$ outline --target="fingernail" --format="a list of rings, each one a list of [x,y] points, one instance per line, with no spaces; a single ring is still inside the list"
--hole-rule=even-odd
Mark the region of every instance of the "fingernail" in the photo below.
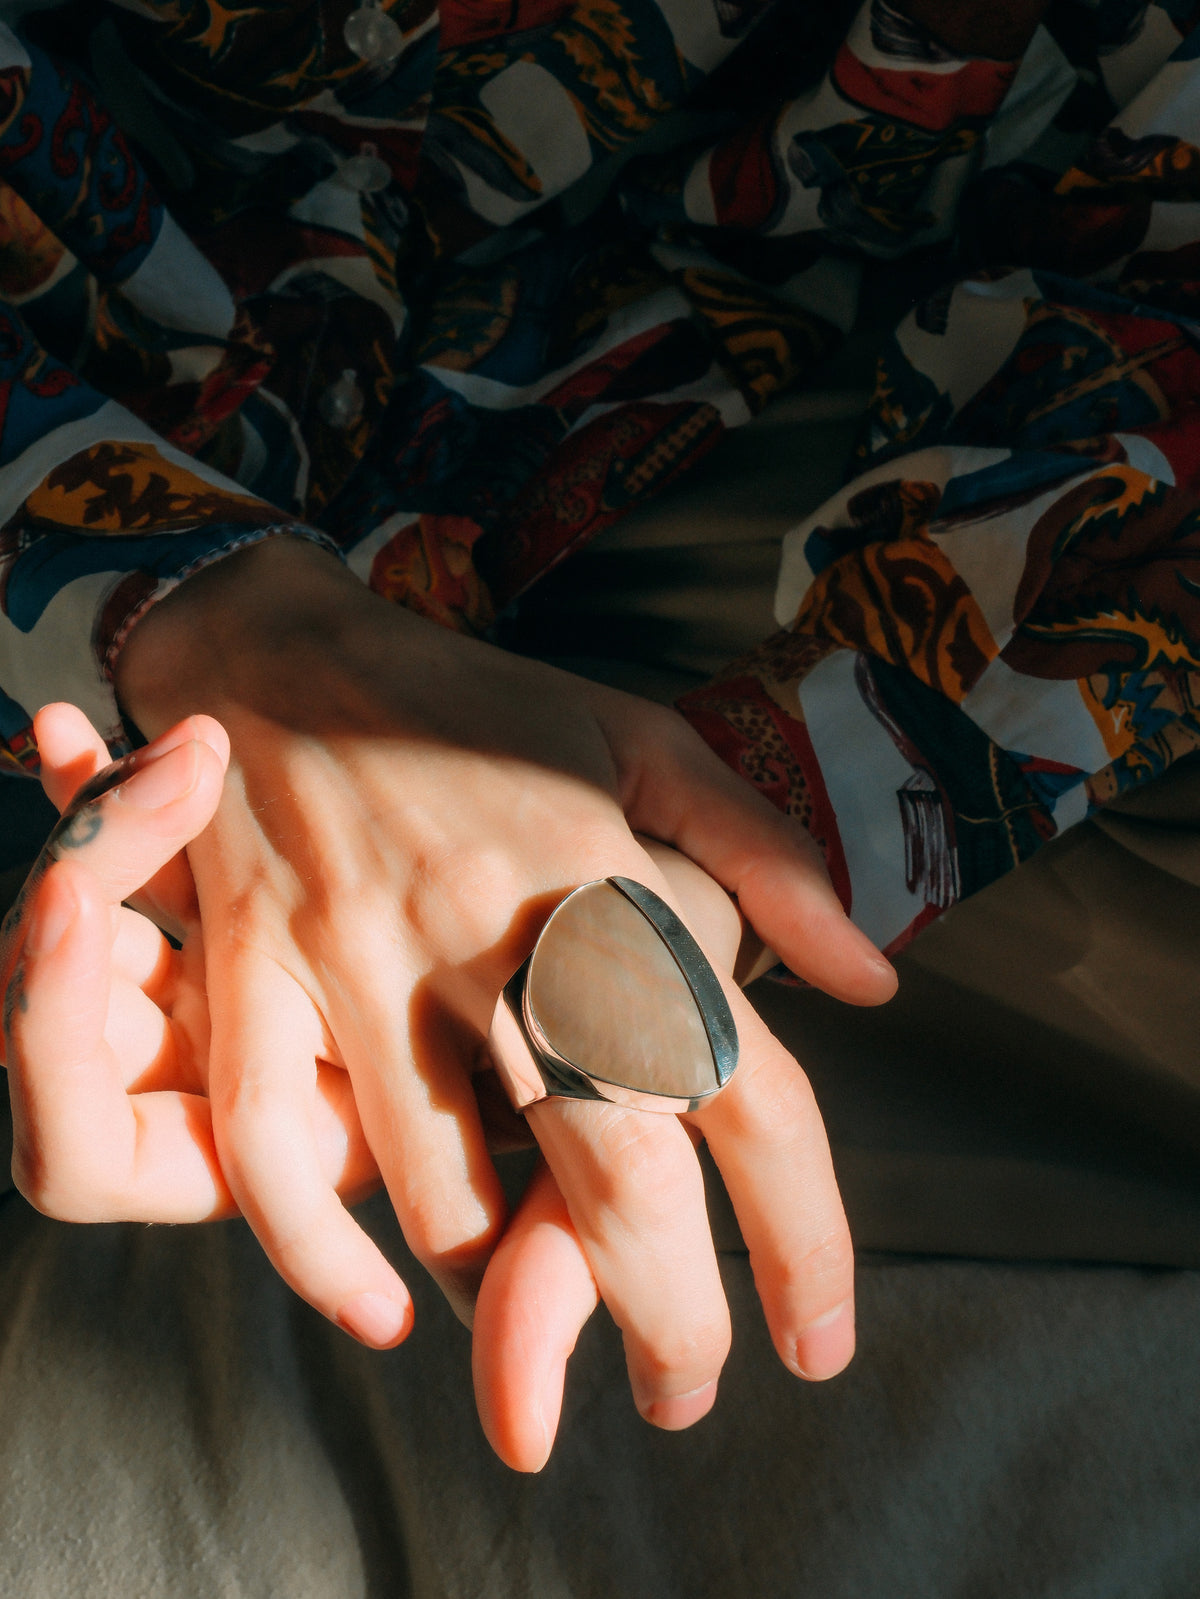
[[[852,1300],[847,1299],[806,1326],[797,1338],[794,1368],[799,1375],[809,1380],[823,1380],[840,1372],[850,1360],[854,1349],[854,1308]]]
[[[336,1317],[337,1323],[341,1328],[369,1347],[388,1348],[399,1342],[406,1334],[411,1323],[411,1304],[400,1304],[389,1296],[367,1292],[353,1297],[342,1306]]]
[[[681,1430],[690,1426],[708,1413],[715,1401],[718,1383],[714,1380],[686,1393],[656,1400],[644,1406],[639,1405],[640,1412],[646,1421],[663,1430]]]
[[[152,757],[114,791],[114,797],[136,809],[153,810],[184,797],[191,792],[198,778],[199,746],[198,741],[192,740]]]
[[[539,1459],[531,1469],[540,1472],[548,1462],[553,1447],[555,1432],[547,1418],[544,1405],[539,1403],[537,1407],[537,1417],[542,1433],[542,1447]]]
[[[29,954],[37,956],[48,956],[57,948],[66,934],[78,908],[73,889],[62,881],[56,881],[51,884],[44,884],[40,893],[36,896],[28,924],[25,947]]]

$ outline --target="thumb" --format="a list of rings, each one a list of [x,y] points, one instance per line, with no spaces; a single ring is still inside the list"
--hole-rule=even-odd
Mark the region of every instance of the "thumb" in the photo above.
[[[106,901],[115,907],[138,890],[207,826],[220,799],[226,758],[186,722],[153,743],[104,769],[80,788],[49,838],[44,855],[53,860],[73,859],[88,868]]]

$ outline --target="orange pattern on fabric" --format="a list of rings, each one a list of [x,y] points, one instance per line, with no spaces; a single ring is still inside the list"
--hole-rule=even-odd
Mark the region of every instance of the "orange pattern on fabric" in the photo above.
[[[1200,672],[1189,670],[1163,675],[1159,703],[1176,710],[1175,717],[1149,736],[1135,737],[1132,715],[1121,725],[1131,733],[1122,749],[1115,754],[1111,763],[1085,781],[1090,806],[1103,807],[1128,789],[1131,782],[1150,780],[1178,759],[1200,749]]]
[[[0,183],[0,298],[17,303],[47,286],[64,267],[73,264],[74,259],[62,243],[8,184]]]
[[[1091,536],[1107,530],[1115,537],[1128,514],[1163,496],[1164,488],[1162,481],[1124,462],[1116,462],[1092,476],[1091,483],[1097,486],[1096,498],[1082,510],[1070,527],[1070,542],[1074,543],[1083,535]],[[1107,498],[1102,498],[1106,487],[1111,484],[1112,489]]]
[[[716,271],[690,268],[683,272],[680,283],[717,347],[718,358],[734,378],[752,410],[758,412],[772,396],[798,379],[814,362],[835,350],[842,336],[833,325],[813,312],[787,305],[756,286]]]
[[[1200,195],[1200,149],[1184,140],[1163,138],[1157,147],[1148,151],[1141,161],[1129,163],[1127,171],[1120,171],[1107,167],[1100,173],[1089,172],[1085,167],[1073,167],[1061,177],[1055,187],[1055,194],[1064,195],[1088,189],[1109,190],[1124,188],[1150,191],[1157,198],[1194,198]]]
[[[199,526],[209,522],[233,522],[260,525],[280,520],[278,512],[253,497],[233,494],[214,487],[165,457],[151,444],[104,442],[79,452],[53,470],[25,500],[20,519],[98,534],[158,533]]]
[[[480,631],[491,622],[494,612],[489,591],[473,565],[472,550],[482,531],[477,523],[465,517],[425,514],[399,529],[375,555],[368,582],[371,589],[385,598],[405,606],[430,619],[461,631]]]
[[[570,92],[580,119],[590,137],[609,151],[648,129],[658,117],[673,107],[654,79],[639,71],[636,28],[616,0],[577,0],[566,23],[553,35],[578,72],[579,83],[586,94]]]
[[[794,624],[797,632],[853,650],[864,650],[893,664],[907,667],[919,680],[957,703],[969,692],[999,650],[977,601],[942,549],[924,533],[871,543],[842,556],[817,577],[801,605]]]

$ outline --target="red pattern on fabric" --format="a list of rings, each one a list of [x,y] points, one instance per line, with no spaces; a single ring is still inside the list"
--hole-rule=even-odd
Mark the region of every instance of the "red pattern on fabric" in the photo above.
[[[1175,322],[1144,315],[1109,313],[1088,309],[1087,320],[1104,333],[1128,357],[1150,356],[1143,369],[1152,376],[1172,411],[1189,406],[1200,392],[1200,357],[1189,334]]]
[[[90,103],[78,81],[73,81],[65,110],[56,122],[51,134],[49,151],[51,166],[59,177],[74,177],[81,167],[81,153],[69,146],[72,134],[82,134],[85,152],[87,148],[89,127],[96,123],[99,130],[107,129],[111,120]]]
[[[562,410],[568,417],[577,418],[592,404],[603,399],[616,377],[629,368],[648,351],[665,342],[681,324],[674,322],[653,327],[616,346],[602,356],[589,360],[587,364],[569,375],[563,382],[542,397],[541,403]]]
[[[22,769],[35,773],[40,770],[40,757],[33,727],[30,725],[16,732],[6,735],[7,750],[3,752],[11,756],[15,764],[19,765]]]
[[[482,532],[478,524],[467,517],[424,514],[398,529],[373,558],[368,584],[375,593],[448,627],[479,631],[493,619],[490,597],[474,566],[471,553]]]
[[[19,126],[22,142],[14,145],[6,145],[0,148],[0,170],[11,169],[37,149],[43,139],[43,124],[41,118],[33,112],[26,112],[20,117]]]
[[[196,454],[230,416],[239,410],[248,396],[264,382],[272,369],[273,357],[270,352],[252,353],[243,346],[232,346],[227,359],[200,384],[184,420],[166,431],[165,437],[189,454]]]
[[[449,50],[480,41],[522,32],[532,28],[552,26],[574,10],[574,0],[509,0],[502,6],[492,0],[442,0],[439,12],[441,50]]]
[[[8,124],[23,100],[26,91],[27,73],[25,69],[14,66],[0,70],[0,134],[6,133]]]
[[[977,60],[966,62],[952,71],[940,73],[888,69],[867,65],[844,44],[835,60],[831,75],[837,88],[849,100],[874,113],[894,117],[929,132],[945,132],[961,120],[984,120],[993,115],[1010,87],[1018,64]]]
[[[29,393],[41,399],[54,399],[66,392],[81,385],[81,379],[69,368],[48,364],[40,370],[36,367],[29,368],[23,376],[23,383]],[[0,432],[3,424],[3,414],[0,412]],[[6,412],[8,395],[6,391],[4,406]]]
[[[1161,451],[1171,467],[1178,487],[1194,491],[1200,488],[1200,407],[1192,405],[1171,418],[1159,423],[1131,431],[1146,439]]]
[[[657,404],[643,401],[604,415],[565,440],[546,469],[520,494],[496,538],[489,559],[489,577],[497,604],[507,604],[628,509],[630,505],[666,487],[708,453],[725,428],[715,407],[695,403]]]
[[[740,130],[715,148],[710,159],[709,179],[717,225],[753,230],[764,226],[774,213],[780,197],[780,182],[773,158],[776,112],[771,113]]]
[[[850,877],[836,818],[804,720],[788,715],[760,679],[748,672],[741,676],[720,679],[681,696],[676,705],[708,745],[737,773],[783,813],[799,815],[824,854],[831,881],[845,910],[851,911]],[[747,721],[755,713],[769,724],[792,764],[772,756],[767,740],[749,737],[737,723]],[[737,706],[736,718],[729,713],[734,702]]]

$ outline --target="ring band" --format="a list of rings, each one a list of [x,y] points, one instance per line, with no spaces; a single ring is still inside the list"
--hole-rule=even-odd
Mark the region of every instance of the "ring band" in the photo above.
[[[634,880],[614,876],[587,883],[566,896],[547,920],[530,955],[503,988],[493,1016],[488,1042],[496,1071],[517,1111],[549,1096],[607,1101],[632,1108],[677,1114],[696,1109],[725,1086],[737,1066],[738,1043],[735,1023],[719,979],[687,928],[658,894]]]

